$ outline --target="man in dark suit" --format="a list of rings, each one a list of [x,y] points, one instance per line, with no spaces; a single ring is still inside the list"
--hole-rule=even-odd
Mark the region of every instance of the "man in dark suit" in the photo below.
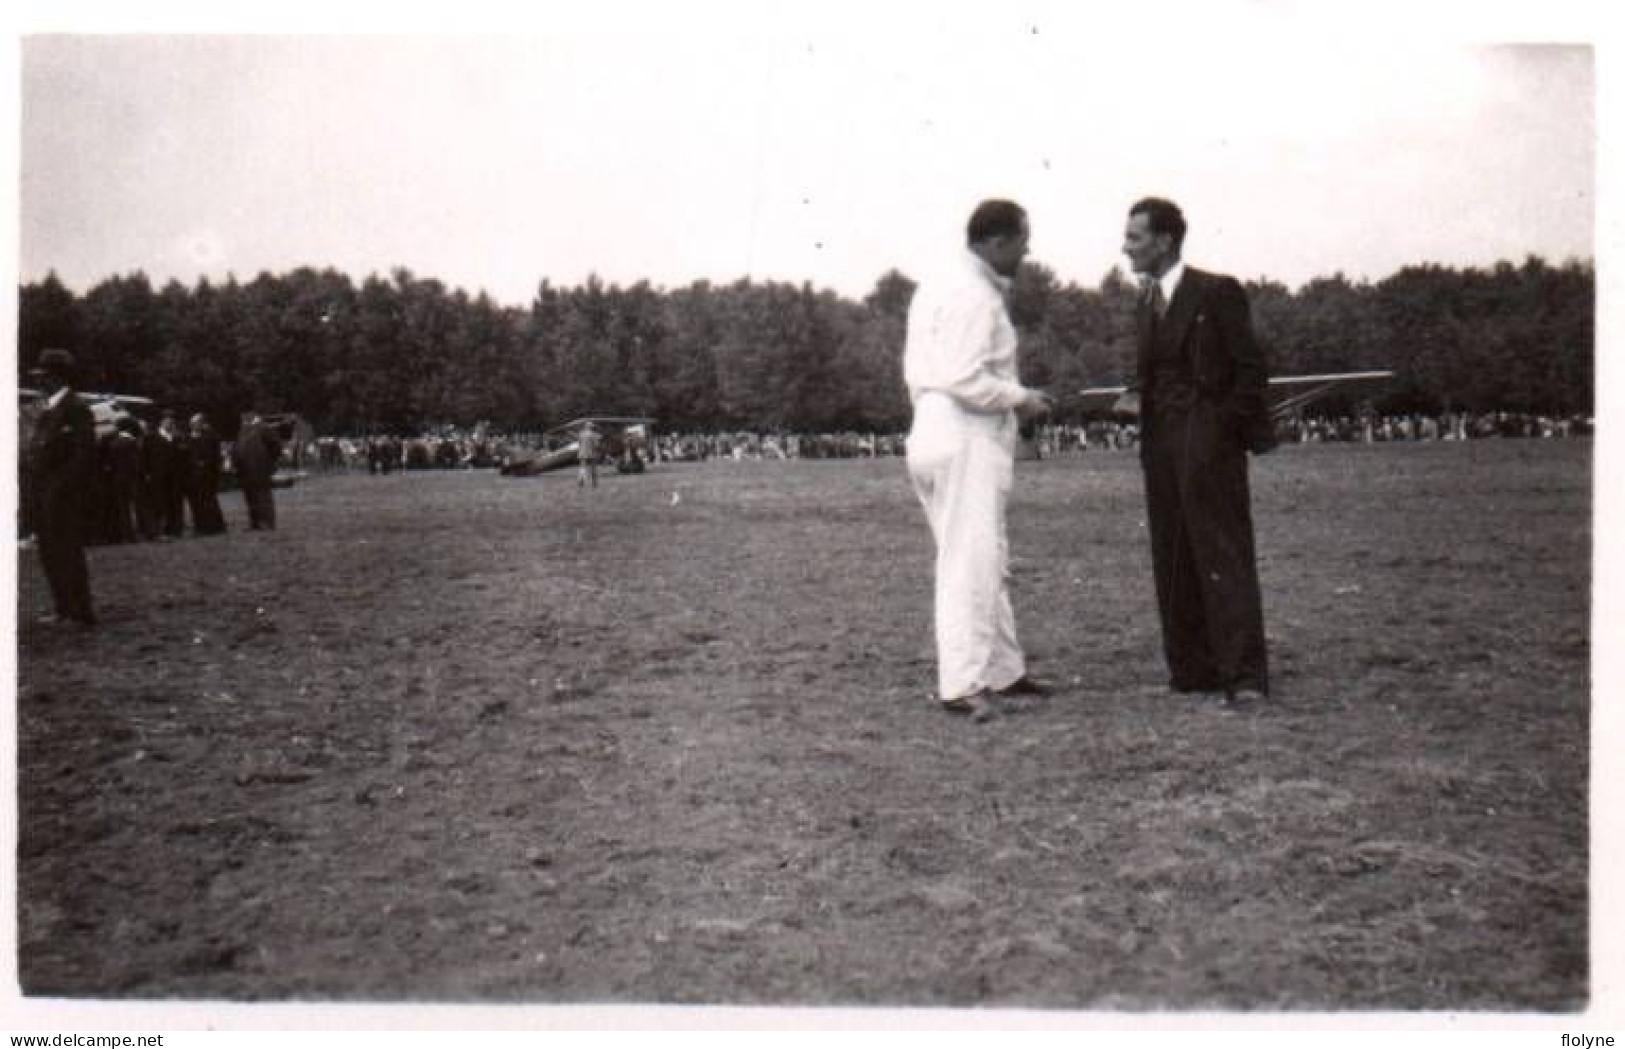
[[[187,444],[188,458],[186,480],[186,497],[196,535],[216,535],[226,533],[227,527],[218,499],[218,489],[221,470],[221,456],[220,441],[204,414],[198,413],[191,418],[189,438]]]
[[[1248,300],[1237,280],[1184,266],[1181,255],[1186,226],[1179,208],[1165,199],[1147,198],[1130,208],[1123,249],[1136,273],[1147,279],[1137,313],[1138,349],[1135,381],[1119,408],[1139,416],[1155,585],[1172,690],[1218,697],[1237,709],[1261,704],[1270,689],[1250,501],[1247,454],[1267,452],[1274,444],[1266,396],[1268,364],[1252,330]]]
[[[186,487],[190,456],[186,434],[182,430],[173,411],[165,411],[153,439],[153,470],[149,481],[153,485],[161,530],[164,536],[172,539],[181,538],[185,532]]]
[[[125,416],[117,421],[114,432],[107,438],[108,480],[113,508],[115,542],[133,542],[141,536],[139,502],[142,497],[141,484],[141,451],[142,431],[140,422],[132,416]]]
[[[256,411],[244,413],[240,430],[232,451],[232,460],[248,511],[250,530],[273,530],[276,524],[273,479],[283,446],[278,436]]]
[[[28,451],[38,552],[58,617],[89,627],[96,624],[83,545],[97,465],[95,423],[91,408],[74,392],[72,380],[73,358],[65,349],[48,349],[42,352],[37,367],[43,378],[42,390],[49,392],[30,435]]]
[[[149,540],[173,538],[178,532],[172,530],[173,507],[172,494],[178,490],[177,461],[173,451],[173,430],[166,434],[161,423],[147,426],[141,437],[140,452],[139,515],[142,538]]]

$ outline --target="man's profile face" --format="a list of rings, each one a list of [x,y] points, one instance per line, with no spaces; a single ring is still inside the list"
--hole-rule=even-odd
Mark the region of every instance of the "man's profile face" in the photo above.
[[[1001,276],[1012,277],[1016,274],[1020,264],[1028,253],[1030,244],[1030,226],[1024,218],[1017,235],[1002,235],[990,239],[987,257],[988,264]]]
[[[1124,238],[1123,252],[1128,258],[1135,273],[1160,276],[1173,261],[1172,237],[1167,234],[1157,234],[1152,231],[1147,213],[1140,212],[1129,215]]]

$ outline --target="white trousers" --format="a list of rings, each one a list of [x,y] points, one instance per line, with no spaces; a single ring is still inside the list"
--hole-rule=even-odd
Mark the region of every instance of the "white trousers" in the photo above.
[[[985,688],[997,690],[1010,686],[1026,672],[1024,658],[1017,639],[1008,583],[1008,548],[1005,523],[1007,503],[1012,484],[1016,426],[1011,413],[987,414],[966,411],[948,396],[927,392],[916,401],[913,425],[906,448],[910,477],[926,513],[936,545],[934,611],[939,697],[944,701],[969,695]]]

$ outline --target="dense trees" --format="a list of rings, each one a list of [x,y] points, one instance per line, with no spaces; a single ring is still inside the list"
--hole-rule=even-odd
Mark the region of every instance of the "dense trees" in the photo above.
[[[430,425],[487,422],[506,430],[535,430],[584,413],[649,414],[673,429],[899,430],[909,414],[898,364],[913,281],[893,270],[860,303],[805,285],[744,280],[720,287],[703,281],[678,289],[607,285],[595,277],[572,289],[541,282],[528,308],[505,307],[402,269],[355,283],[343,273],[303,268],[250,281],[153,287],[141,272],[109,278],[77,297],[53,275],[19,290],[19,363],[26,369],[46,345],[68,346],[81,360],[86,388],[143,394],[185,409],[298,411],[328,432],[416,431]],[[1590,412],[1593,401],[1594,272],[1590,262],[1555,266],[1531,258],[1481,271],[1421,264],[1374,283],[1333,275],[1292,290],[1268,281],[1250,285],[1255,320],[1278,374],[1387,367],[1400,373],[1379,408]],[[1059,391],[1122,381],[1131,365],[1135,283],[1115,269],[1094,289],[1061,282],[1043,265],[1028,265],[1010,292],[1026,381]]]

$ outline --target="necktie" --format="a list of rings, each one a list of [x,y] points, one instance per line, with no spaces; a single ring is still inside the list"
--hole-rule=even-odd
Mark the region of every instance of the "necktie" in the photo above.
[[[1166,300],[1163,293],[1160,280],[1151,280],[1147,301],[1153,312],[1155,319],[1159,320],[1163,317],[1166,307]]]

